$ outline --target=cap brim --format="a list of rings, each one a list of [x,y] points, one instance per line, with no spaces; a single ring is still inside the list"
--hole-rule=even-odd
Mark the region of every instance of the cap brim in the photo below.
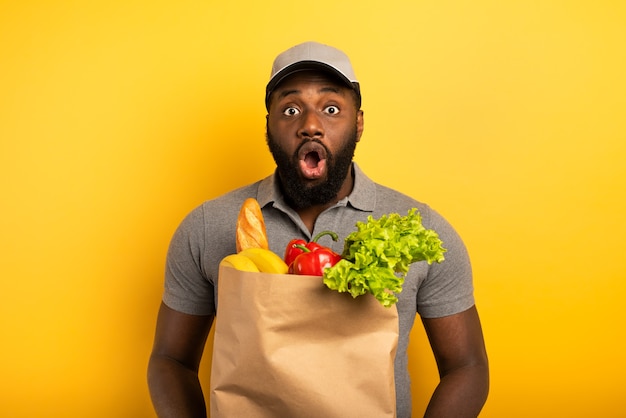
[[[327,64],[316,61],[301,61],[285,67],[276,73],[268,83],[266,87],[266,107],[269,107],[269,99],[272,92],[281,82],[291,75],[298,72],[310,70],[321,71],[332,75],[342,82],[349,88],[356,91],[360,100],[359,84],[348,79],[345,75],[335,68]]]
[[[337,69],[327,64],[316,61],[301,61],[290,65],[282,69],[274,75],[267,85],[266,90],[268,93],[275,89],[276,86],[286,78],[292,74],[297,72],[309,70],[318,70],[332,74],[340,79],[347,86],[354,89],[353,82],[350,80]]]

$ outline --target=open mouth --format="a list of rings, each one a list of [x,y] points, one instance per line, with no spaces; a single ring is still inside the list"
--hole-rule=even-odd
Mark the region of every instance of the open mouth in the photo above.
[[[318,153],[314,151],[306,154],[304,158],[304,161],[307,167],[312,168],[316,167],[321,159]]]
[[[325,147],[319,143],[310,141],[301,146],[298,152],[298,158],[300,162],[300,169],[303,176],[309,179],[316,179],[321,177],[325,174],[327,153]]]

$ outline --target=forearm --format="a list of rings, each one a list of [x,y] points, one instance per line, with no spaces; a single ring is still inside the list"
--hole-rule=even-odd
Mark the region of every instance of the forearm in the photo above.
[[[150,359],[148,370],[148,382],[151,398],[158,418],[192,418],[199,417],[206,418],[207,414],[204,398],[197,372],[185,367],[177,361],[161,356],[153,355]]]
[[[442,376],[439,384],[435,390],[423,418],[453,417],[466,418],[474,418],[478,416],[487,398],[489,387],[489,378],[488,365],[483,365],[470,366],[452,371]]]

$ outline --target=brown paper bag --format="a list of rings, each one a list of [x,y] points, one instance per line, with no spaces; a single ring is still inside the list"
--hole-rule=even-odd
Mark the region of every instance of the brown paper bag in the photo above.
[[[244,272],[221,266],[218,287],[218,303],[210,385],[211,418],[256,417],[289,418],[368,418],[395,417],[394,361],[398,336],[397,307],[385,308],[370,294],[353,299],[349,294],[328,290],[319,277]]]

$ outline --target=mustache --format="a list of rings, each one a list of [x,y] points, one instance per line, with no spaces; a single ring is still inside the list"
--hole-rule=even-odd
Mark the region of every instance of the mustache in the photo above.
[[[304,151],[312,152],[308,150],[312,149],[311,144],[316,144],[323,148],[325,155],[322,157],[332,159],[332,153],[324,143],[318,139],[310,138],[312,139],[304,139],[297,147],[293,155],[293,158],[298,159],[302,154],[304,147],[308,148]],[[313,152],[318,152],[318,149]]]
[[[320,140],[316,138],[304,138],[300,142],[291,156],[293,159],[297,160],[302,149],[304,147],[313,143],[317,144],[323,148],[326,154],[326,158],[331,159],[333,158],[333,155],[329,148]],[[266,124],[266,142],[270,149],[274,148],[277,149],[282,149],[276,141],[276,140],[269,128]]]

